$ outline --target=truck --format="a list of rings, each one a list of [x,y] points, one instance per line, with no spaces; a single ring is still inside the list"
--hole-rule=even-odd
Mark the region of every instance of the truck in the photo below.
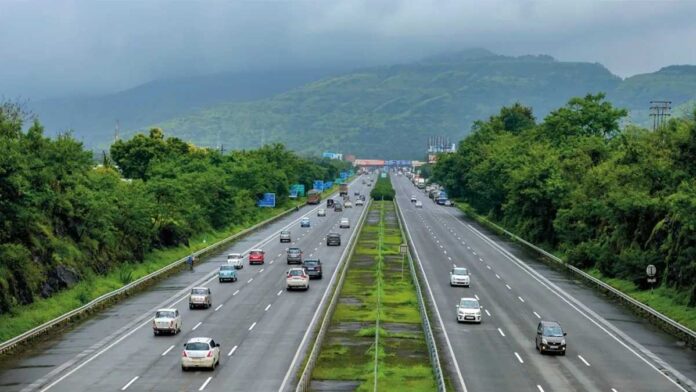
[[[425,183],[425,179],[421,177],[417,179],[417,183],[416,184],[417,188],[422,189],[424,189],[426,185]]]
[[[319,204],[321,201],[321,192],[315,189],[313,189],[308,192],[307,197],[307,204]]]
[[[339,195],[341,196],[348,195],[348,184],[340,184],[339,187]]]

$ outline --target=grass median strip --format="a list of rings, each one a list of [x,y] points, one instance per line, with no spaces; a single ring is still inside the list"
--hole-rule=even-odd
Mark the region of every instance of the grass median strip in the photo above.
[[[333,390],[345,388],[361,391],[374,391],[376,378],[378,390],[431,391],[437,388],[424,338],[415,290],[406,264],[406,273],[402,273],[402,257],[399,252],[399,246],[402,242],[394,205],[389,201],[373,203],[359,237],[355,252],[351,258],[343,288],[312,377],[311,390]]]

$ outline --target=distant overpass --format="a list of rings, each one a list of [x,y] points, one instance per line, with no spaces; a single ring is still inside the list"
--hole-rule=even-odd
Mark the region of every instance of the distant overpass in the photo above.
[[[416,167],[420,166],[425,163],[420,161],[404,160],[391,160],[369,159],[355,159],[353,162],[353,166],[361,168],[381,168],[386,166],[391,167]]]

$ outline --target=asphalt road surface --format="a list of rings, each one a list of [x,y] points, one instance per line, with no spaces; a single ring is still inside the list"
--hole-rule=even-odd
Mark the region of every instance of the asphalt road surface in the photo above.
[[[563,274],[548,267],[514,245],[491,234],[467,218],[456,208],[438,206],[403,176],[392,176],[398,200],[437,308],[432,320],[443,337],[440,352],[454,375],[454,383],[459,390],[478,391],[569,391],[644,392],[693,390],[693,381],[696,377],[696,353],[604,297]],[[567,356],[541,355],[536,351],[534,341],[537,324],[541,319],[559,321],[567,334]],[[456,306],[460,297],[478,297],[483,308],[481,324],[458,324],[456,318]],[[468,268],[472,276],[470,288],[449,286],[449,272],[454,265]],[[423,208],[416,208],[410,199],[413,194],[423,202]]]
[[[119,303],[49,341],[36,344],[25,352],[0,362],[0,391],[210,391],[276,391],[290,388],[309,340],[306,333],[310,325],[318,319],[317,311],[355,227],[365,207],[356,207],[339,212],[328,209],[326,217],[317,217],[316,210],[326,205],[324,200],[320,206],[307,206],[234,244],[228,249],[196,266],[194,272],[182,272],[160,282],[147,291]],[[304,252],[304,257],[321,258],[324,276],[322,280],[312,280],[308,291],[289,292],[285,289],[286,249],[290,246],[300,247]],[[180,365],[183,344],[191,337],[211,337],[222,346],[220,366],[214,371],[182,371]],[[250,266],[246,260],[237,282],[219,283],[215,271],[226,259],[226,254],[234,252],[245,253],[258,246],[266,251],[266,264]],[[153,336],[151,325],[154,309],[175,306],[183,316],[183,332],[173,336]],[[189,310],[187,294],[192,286],[207,286],[213,290],[213,306],[206,310]],[[341,247],[326,247],[324,235],[333,231],[342,233]],[[369,193],[360,178],[350,185],[350,198],[355,201],[354,192]],[[278,232],[287,227],[291,230],[293,243],[279,243]],[[351,229],[338,229],[340,217],[349,217]],[[311,228],[300,228],[299,219],[305,216],[311,217]]]

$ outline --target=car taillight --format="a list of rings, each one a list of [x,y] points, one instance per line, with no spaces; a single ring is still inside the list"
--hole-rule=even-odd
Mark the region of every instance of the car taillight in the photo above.
[[[212,357],[213,353],[211,349],[210,351],[208,351],[207,357],[210,357],[208,358]]]
[[[188,357],[186,352],[185,349],[182,353],[182,357]]]

